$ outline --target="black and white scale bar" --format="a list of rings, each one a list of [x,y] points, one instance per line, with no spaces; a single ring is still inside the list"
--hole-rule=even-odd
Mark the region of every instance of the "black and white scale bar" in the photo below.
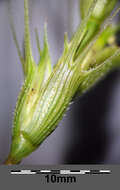
[[[53,174],[51,175],[55,174],[68,175],[79,175],[92,174],[90,175],[95,174],[111,174],[111,171],[109,170],[11,170],[11,174],[18,175],[16,174],[21,175],[27,175],[42,174]]]

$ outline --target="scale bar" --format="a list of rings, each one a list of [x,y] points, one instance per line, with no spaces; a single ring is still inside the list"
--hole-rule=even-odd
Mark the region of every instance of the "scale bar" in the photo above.
[[[11,174],[16,175],[26,175],[41,174],[49,174],[54,175],[52,174],[56,175],[54,174],[69,175],[81,175],[92,174],[90,175],[95,174],[111,174],[111,170],[11,170]]]

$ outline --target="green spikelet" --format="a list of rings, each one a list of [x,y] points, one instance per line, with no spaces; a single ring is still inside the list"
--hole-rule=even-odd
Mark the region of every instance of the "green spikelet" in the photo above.
[[[90,6],[87,11],[87,16],[82,16],[83,20],[77,31],[70,42],[68,42],[67,35],[65,35],[64,46],[64,50],[62,55],[55,66],[52,70],[50,57],[48,47],[47,37],[45,28],[44,43],[44,47],[42,51],[40,47],[39,38],[36,30],[36,37],[38,49],[40,55],[40,59],[37,66],[34,61],[31,48],[29,27],[28,0],[24,0],[25,16],[25,28],[24,37],[25,53],[25,57],[23,61],[23,69],[25,76],[25,81],[20,93],[17,103],[14,117],[14,121],[12,135],[12,140],[10,152],[7,160],[5,164],[17,164],[25,157],[37,149],[42,142],[54,131],[59,122],[62,118],[67,108],[73,97],[77,94],[81,95],[85,91],[91,87],[104,74],[113,67],[119,62],[119,48],[114,44],[104,50],[103,49],[106,43],[109,42],[110,38],[116,36],[113,28],[107,28],[104,33],[100,33],[98,40],[95,43],[100,28],[103,21],[110,13],[114,7],[114,0],[113,0],[109,11],[104,15],[103,12],[105,12],[105,6],[108,6],[108,4],[100,4],[101,0],[92,0]],[[91,20],[95,14],[98,2],[102,8],[98,18],[96,14],[96,19],[92,20],[94,23],[91,22]],[[93,27],[97,19],[99,21],[99,28]],[[92,54],[95,50],[95,56],[96,62],[92,62]]]

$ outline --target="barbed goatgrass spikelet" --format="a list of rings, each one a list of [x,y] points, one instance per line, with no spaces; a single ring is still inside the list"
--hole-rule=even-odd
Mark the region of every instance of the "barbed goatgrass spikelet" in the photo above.
[[[5,164],[17,164],[25,157],[37,149],[42,142],[54,131],[60,120],[61,120],[71,101],[76,94],[80,95],[94,85],[98,79],[112,68],[120,65],[120,59],[119,55],[120,51],[114,40],[110,43],[111,39],[115,39],[115,33],[118,28],[116,27],[108,26],[103,32],[100,28],[113,9],[116,1],[114,0],[109,1],[97,0],[92,0],[87,10],[87,14],[85,13],[87,8],[83,7],[82,22],[77,31],[74,35],[70,42],[68,42],[67,35],[65,35],[64,46],[64,50],[62,55],[53,69],[52,70],[48,46],[46,31],[46,27],[45,26],[44,45],[43,51],[41,50],[37,31],[36,32],[36,37],[38,49],[40,55],[40,59],[38,65],[35,62],[32,53],[30,39],[29,25],[28,0],[24,0],[25,20],[24,44],[25,48],[25,57],[22,58],[16,38],[16,35],[12,27],[14,37],[17,47],[19,56],[22,62],[25,79],[24,84],[19,95],[15,111],[12,135],[12,140],[10,152]],[[98,15],[98,9],[101,10]],[[101,4],[101,1],[106,3]],[[95,59],[93,61],[93,54]],[[81,1],[84,6],[83,0]],[[109,44],[107,47],[106,44]]]

